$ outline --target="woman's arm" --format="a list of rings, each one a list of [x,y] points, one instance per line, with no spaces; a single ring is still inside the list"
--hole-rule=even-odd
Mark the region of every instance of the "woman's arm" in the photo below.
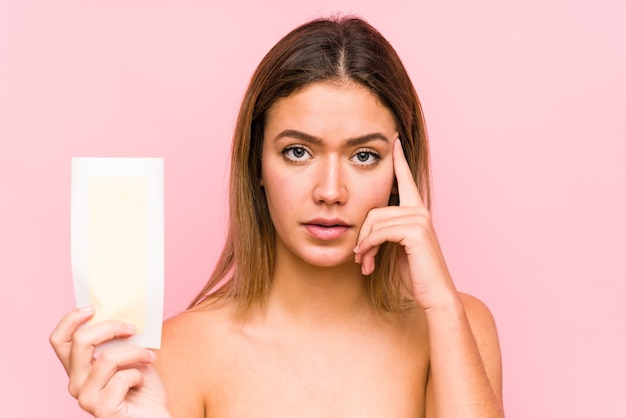
[[[370,211],[361,229],[358,244],[355,250],[355,260],[362,264],[362,274],[371,274],[375,267],[375,255],[383,242],[394,242],[403,247],[398,259],[400,274],[406,288],[426,314],[429,329],[430,349],[430,374],[427,389],[427,411],[429,418],[503,417],[501,397],[501,361],[497,335],[492,317],[487,308],[478,300],[458,294],[447,268],[432,222],[430,213],[423,203],[409,167],[402,150],[400,141],[396,141],[393,152],[394,166],[400,200],[400,206],[377,208]]]
[[[431,364],[426,396],[426,418],[453,417],[503,417],[501,357],[496,328],[491,314],[488,309],[482,302],[470,296],[461,294],[447,305],[431,309],[426,313],[429,329]]]

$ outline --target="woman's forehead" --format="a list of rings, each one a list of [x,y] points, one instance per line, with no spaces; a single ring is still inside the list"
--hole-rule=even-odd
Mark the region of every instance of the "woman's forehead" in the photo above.
[[[265,134],[274,137],[286,130],[302,132],[314,137],[323,138],[330,136],[340,136],[347,139],[378,132],[383,135],[396,128],[395,119],[390,110],[367,88],[357,83],[341,83],[315,83],[276,101],[267,115],[265,126]]]

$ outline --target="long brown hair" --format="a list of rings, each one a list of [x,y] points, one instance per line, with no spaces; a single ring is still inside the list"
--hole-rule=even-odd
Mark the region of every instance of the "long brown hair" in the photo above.
[[[236,300],[241,311],[245,311],[254,304],[264,302],[270,288],[274,259],[274,230],[270,217],[264,192],[260,184],[263,134],[267,113],[273,103],[312,83],[327,81],[349,81],[358,83],[369,89],[394,115],[404,151],[423,199],[430,205],[430,177],[428,143],[422,111],[415,89],[399,57],[391,45],[376,29],[360,18],[347,16],[313,20],[295,29],[279,41],[265,56],[254,73],[241,105],[233,138],[229,198],[229,228],[225,245],[214,271],[207,283],[189,306],[194,307],[207,298],[228,297]],[[368,280],[368,293],[372,306],[381,311],[394,312],[401,311],[405,301],[402,285],[396,271],[397,249],[395,244],[384,243],[377,255],[375,271]],[[389,205],[398,205],[398,194],[391,194]]]

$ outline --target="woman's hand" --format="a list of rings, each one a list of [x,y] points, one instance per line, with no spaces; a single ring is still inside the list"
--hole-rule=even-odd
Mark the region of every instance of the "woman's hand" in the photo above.
[[[457,297],[456,291],[445,262],[432,222],[430,213],[423,203],[402,149],[399,138],[394,144],[393,153],[394,172],[396,177],[400,203],[399,206],[391,206],[372,209],[368,214],[361,228],[355,253],[355,261],[362,264],[362,273],[367,276],[375,270],[375,257],[381,244],[387,241],[396,243],[405,249],[399,253],[399,265],[401,277],[407,289],[421,307],[426,310],[450,300],[450,296]]]
[[[88,306],[71,311],[61,320],[50,336],[50,342],[69,377],[69,391],[78,401],[81,408],[97,417],[111,418],[148,417],[170,417],[166,407],[166,394],[159,375],[151,364],[157,356],[150,350],[135,346],[119,346],[108,348],[94,358],[96,345],[118,338],[127,338],[134,334],[134,328],[119,321],[103,321],[90,326],[78,328],[94,315],[93,307]]]

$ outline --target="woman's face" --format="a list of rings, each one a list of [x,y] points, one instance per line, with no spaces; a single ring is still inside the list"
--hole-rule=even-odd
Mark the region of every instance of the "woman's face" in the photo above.
[[[370,209],[387,205],[393,185],[394,177],[392,157],[392,146],[398,134],[393,114],[366,88],[354,83],[340,85],[329,83],[315,83],[275,102],[268,113],[265,127],[262,157],[262,185],[265,190],[269,211],[276,233],[276,260],[290,258],[320,267],[334,266],[354,260],[353,252],[361,226]]]

